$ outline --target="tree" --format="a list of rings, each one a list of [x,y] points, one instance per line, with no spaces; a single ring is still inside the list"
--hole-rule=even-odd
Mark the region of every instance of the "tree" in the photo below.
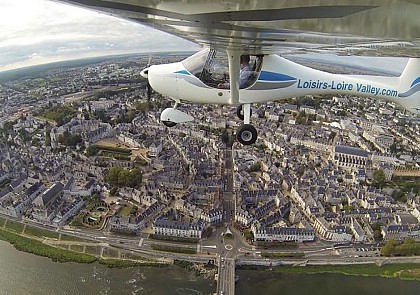
[[[394,254],[395,252],[395,247],[397,244],[397,243],[394,239],[390,239],[382,248],[381,251],[381,255],[386,256],[390,256]]]
[[[299,124],[304,124],[306,123],[308,119],[305,112],[301,112],[296,118],[296,123]]]
[[[381,230],[374,230],[374,234],[373,237],[374,235],[374,240],[377,241],[381,241],[383,240],[383,236],[382,235]]]
[[[82,138],[80,134],[73,134],[67,131],[63,132],[65,133],[59,135],[58,138],[58,142],[66,146],[71,146],[73,147],[81,143],[82,143]]]
[[[51,132],[50,128],[46,127],[45,134],[45,145],[47,146],[51,146],[50,130]]]
[[[133,206],[130,211],[130,214],[133,215],[137,213],[138,207],[137,206]]]
[[[391,196],[394,200],[401,202],[404,202],[404,204],[407,200],[406,195],[403,190],[399,190],[397,189],[395,190],[394,190]]]
[[[108,172],[105,178],[106,181],[112,184],[118,184],[119,173],[119,169],[121,168],[116,167],[112,167]]]
[[[96,155],[99,151],[100,150],[98,146],[94,145],[91,145],[87,148],[86,153],[86,154],[88,157]]]
[[[20,138],[25,142],[28,142],[32,140],[32,137],[30,133],[24,129],[20,129],[18,133]]]
[[[151,104],[148,102],[137,102],[135,106],[136,110],[143,113],[147,112],[151,108]]]
[[[131,171],[123,168],[116,167],[112,167],[108,172],[105,178],[106,181],[111,184],[117,187],[133,187],[131,188],[137,187],[141,184],[142,180],[142,174],[141,170],[137,169],[132,169]]]
[[[113,187],[110,191],[110,195],[114,195],[113,196],[117,195],[118,191],[118,188],[117,187]]]
[[[250,168],[250,172],[257,172],[261,171],[261,163],[259,162],[256,163],[251,165]]]
[[[96,110],[93,114],[92,113],[93,117],[103,122],[108,123],[111,121],[111,118],[106,114],[104,110]]]
[[[374,186],[378,188],[382,188],[386,181],[386,177],[384,171],[381,169],[377,170],[376,170],[373,175],[373,182]]]

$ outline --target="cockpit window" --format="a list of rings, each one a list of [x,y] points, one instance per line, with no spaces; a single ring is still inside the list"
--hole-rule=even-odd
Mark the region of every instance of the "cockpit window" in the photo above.
[[[199,77],[202,72],[204,65],[209,54],[210,49],[206,48],[198,52],[182,61],[182,63],[186,70],[187,70],[192,74],[198,77]]]
[[[218,52],[214,49],[205,49],[186,59],[182,62],[184,66],[188,71],[199,79],[208,86],[215,88],[223,88],[228,89],[230,88],[228,59],[225,52]],[[262,56],[248,55],[242,55],[241,58],[240,83],[240,89],[247,88],[251,86],[257,79],[261,70],[262,62]]]

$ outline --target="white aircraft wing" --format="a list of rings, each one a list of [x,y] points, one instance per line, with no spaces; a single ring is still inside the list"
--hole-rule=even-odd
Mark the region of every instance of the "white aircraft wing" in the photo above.
[[[318,51],[329,51],[347,55],[391,56],[420,57],[420,0],[251,0],[224,0],[218,1],[198,0],[58,0],[138,22],[195,42],[204,46],[210,46],[223,49],[227,48],[238,49],[254,54],[263,53],[276,53]]]

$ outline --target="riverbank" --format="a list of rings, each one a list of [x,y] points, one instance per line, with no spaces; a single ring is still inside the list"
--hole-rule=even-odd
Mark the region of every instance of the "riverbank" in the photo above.
[[[354,265],[317,265],[295,266],[277,266],[273,267],[259,266],[241,266],[237,269],[250,270],[266,271],[289,274],[316,274],[331,273],[355,276],[375,277],[392,278],[397,278],[403,280],[415,280],[420,281],[420,264],[387,264],[379,266],[374,264],[358,264]]]
[[[187,271],[194,272],[195,276],[200,276],[204,278],[205,279],[209,279],[214,278],[216,274],[218,269],[216,265],[212,264],[205,264],[207,265],[195,263],[187,261],[178,260],[174,260],[174,265],[186,269]]]
[[[34,295],[57,294],[81,295],[104,294],[130,295],[137,294],[183,294],[187,295],[212,294],[216,291],[216,285],[213,278],[205,279],[175,265],[166,266],[162,268],[156,267],[136,267],[110,268],[97,262],[93,263],[57,263],[48,258],[39,256],[16,250],[10,243],[0,240],[0,284],[1,294],[29,294]]]
[[[144,258],[145,259],[124,259],[108,257],[101,257],[98,255],[82,253],[78,251],[73,251],[50,245],[42,242],[35,235],[34,237],[24,236],[7,229],[0,228],[0,239],[9,243],[14,246],[17,250],[49,258],[57,262],[65,262],[88,263],[98,262],[110,268],[124,268],[142,266],[149,266],[160,267],[167,266],[169,263],[165,263]],[[83,246],[79,246],[78,249],[82,250]],[[92,249],[91,245],[88,249]],[[108,254],[111,251],[107,251]]]
[[[17,250],[41,256],[50,258],[54,261],[61,262],[69,262],[88,263],[92,263],[98,260],[98,258],[94,256],[75,252],[57,248],[44,244],[40,241],[22,236],[18,234],[4,229],[0,229],[0,239],[4,241],[8,242],[14,246]]]

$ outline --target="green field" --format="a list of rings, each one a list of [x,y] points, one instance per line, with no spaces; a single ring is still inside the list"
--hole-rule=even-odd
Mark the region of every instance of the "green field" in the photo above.
[[[8,220],[6,226],[6,228],[14,231],[20,234],[21,233],[22,233],[24,226],[23,224],[10,220]]]
[[[57,239],[59,238],[59,234],[56,232],[54,232],[37,228],[33,227],[27,226],[24,233],[25,235],[29,235],[41,238],[48,238]]]
[[[118,212],[117,211],[117,216],[124,217],[130,216],[130,214],[132,207],[130,206],[122,206]]]
[[[160,235],[155,234],[151,234],[150,233],[149,238],[157,240],[171,241],[172,242],[185,244],[183,243],[196,244],[197,244],[199,240],[200,239],[193,238],[189,238],[179,237]]]
[[[150,247],[154,250],[166,252],[176,253],[191,254],[196,254],[197,252],[195,248],[188,248],[172,246],[160,245],[154,244]]]
[[[81,245],[74,244],[70,246],[69,249],[69,250],[82,253],[84,248],[84,247],[85,246]]]
[[[64,241],[68,241],[83,242],[87,241],[86,239],[80,238],[77,237],[64,234],[62,234],[60,240]]]
[[[305,256],[305,254],[300,252],[264,252],[260,254],[262,257],[271,258],[304,258]]]
[[[334,266],[330,265],[308,266],[299,266],[295,267],[289,266],[281,266],[272,268],[274,271],[284,273],[305,273],[309,274],[324,273],[338,273],[347,275],[364,276],[376,276],[390,278],[411,279],[420,280],[420,264],[388,264],[380,266],[373,264],[358,264],[356,265],[340,265]]]
[[[86,248],[85,253],[88,254],[96,255],[100,255],[101,251],[101,247],[99,246],[93,246],[87,245]]]

